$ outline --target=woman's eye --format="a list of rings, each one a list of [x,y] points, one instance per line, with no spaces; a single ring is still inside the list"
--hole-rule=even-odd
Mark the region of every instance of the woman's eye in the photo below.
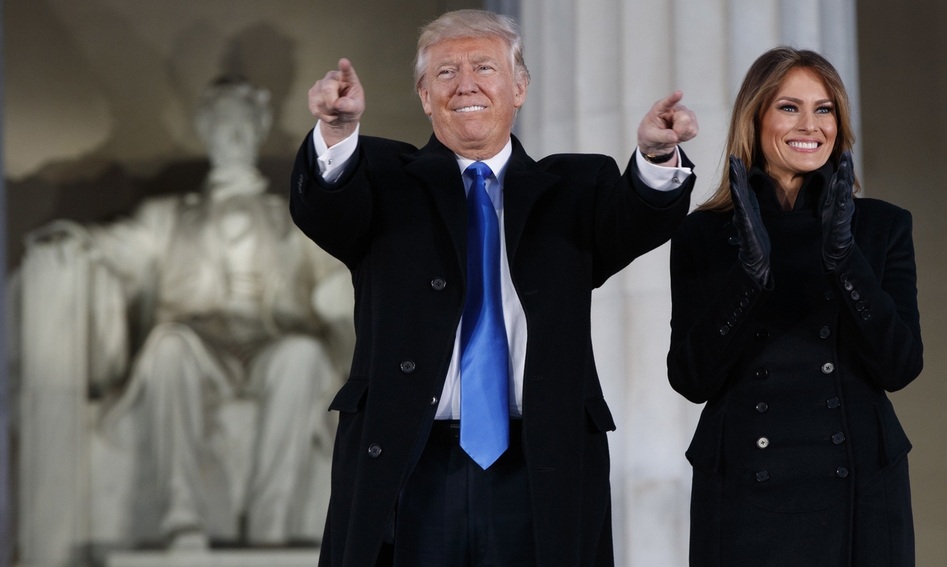
[[[787,112],[796,112],[797,110],[796,106],[789,104],[784,104],[779,107],[780,110]]]
[[[817,108],[816,113],[821,114],[829,114],[833,113],[833,108],[828,106],[825,106]]]

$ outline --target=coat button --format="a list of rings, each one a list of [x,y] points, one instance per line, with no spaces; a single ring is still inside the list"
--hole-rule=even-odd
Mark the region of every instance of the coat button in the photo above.
[[[368,449],[368,453],[371,458],[378,458],[382,452],[382,447],[378,444],[371,444]]]
[[[769,407],[767,403],[765,402],[760,402],[756,404],[755,408],[757,412],[761,413],[765,413],[768,411]]]
[[[820,338],[824,339],[828,338],[831,334],[831,330],[829,326],[824,326],[820,329],[819,334]]]
[[[847,291],[852,291],[854,288],[854,284],[850,281],[849,280],[845,280],[844,282],[843,280],[843,288]]]
[[[849,472],[847,468],[843,466],[841,466],[837,468],[836,472],[836,476],[840,478],[846,478],[849,474]]]
[[[840,402],[839,398],[835,397],[834,397],[827,400],[826,401],[826,405],[828,409],[836,409],[840,407]]]
[[[831,290],[826,290],[824,294],[824,299],[827,301],[832,301],[834,298],[834,292]]]
[[[447,284],[445,279],[440,277],[436,277],[430,282],[431,288],[435,291],[443,291],[446,287]]]
[[[755,375],[758,378],[763,379],[767,378],[769,374],[768,369],[764,367],[761,367],[756,370]]]
[[[765,329],[760,329],[758,330],[757,330],[755,335],[757,339],[762,341],[767,339],[769,335],[767,330]]]
[[[730,325],[724,325],[719,329],[719,333],[721,336],[725,336],[729,333],[730,329]]]
[[[833,443],[837,445],[841,444],[845,441],[845,437],[844,433],[840,432],[836,432],[838,433],[833,434],[831,438]]]
[[[861,298],[860,294],[857,290],[853,290],[850,295],[852,299],[853,300],[857,301]]]
[[[410,360],[406,360],[400,363],[400,368],[403,373],[409,374],[415,371],[416,367],[415,363]]]
[[[831,374],[834,370],[835,368],[833,363],[829,362],[826,363],[821,366],[821,371],[825,374]]]
[[[766,437],[761,437],[756,441],[757,446],[761,449],[765,449],[769,446],[770,442],[768,438]]]
[[[768,481],[770,477],[768,471],[764,470],[761,470],[756,473],[755,477],[758,483],[759,482],[763,482]]]
[[[435,396],[431,398],[430,405],[436,405],[438,402],[438,398]]]
[[[861,318],[866,321],[871,318],[871,314],[867,309],[861,312]]]

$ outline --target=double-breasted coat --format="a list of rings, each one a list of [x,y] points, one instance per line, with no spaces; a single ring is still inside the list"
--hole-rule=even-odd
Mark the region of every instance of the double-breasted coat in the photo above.
[[[689,215],[671,241],[672,337],[668,358],[669,378],[674,389],[695,403],[706,402],[687,455],[694,468],[691,517],[691,566],[913,566],[913,532],[906,456],[911,446],[885,393],[903,388],[920,373],[922,361],[911,216],[907,211],[876,199],[856,199],[853,223],[855,245],[851,254],[829,273],[822,268],[821,195],[832,174],[831,164],[808,175],[792,211],[780,209],[770,178],[756,168],[749,175],[771,243],[773,289],[762,289],[746,276],[737,257],[739,242],[730,212],[698,211]]]
[[[384,139],[361,136],[353,165],[334,186],[327,186],[313,169],[312,143],[308,136],[298,155],[291,182],[291,212],[300,229],[350,268],[355,289],[356,346],[350,376],[330,406],[340,414],[334,452],[331,499],[319,565],[339,567],[371,567],[391,525],[398,496],[427,439],[451,358],[455,334],[464,307],[466,260],[466,196],[455,155],[433,137],[423,149]],[[687,212],[693,174],[671,196],[649,189],[638,180],[633,160],[623,176],[612,158],[598,155],[555,155],[534,162],[515,138],[504,181],[504,226],[511,277],[526,315],[528,330],[523,396],[523,444],[529,479],[539,566],[548,567],[613,565],[606,432],[615,428],[595,370],[590,333],[591,291],[635,258],[666,241]]]

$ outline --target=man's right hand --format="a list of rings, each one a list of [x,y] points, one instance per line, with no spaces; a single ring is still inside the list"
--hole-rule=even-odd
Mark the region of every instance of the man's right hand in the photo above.
[[[313,85],[308,94],[308,104],[310,112],[319,119],[321,132],[326,143],[330,147],[350,136],[354,132],[365,109],[364,90],[353,67],[348,59],[341,58],[337,70],[330,71]]]

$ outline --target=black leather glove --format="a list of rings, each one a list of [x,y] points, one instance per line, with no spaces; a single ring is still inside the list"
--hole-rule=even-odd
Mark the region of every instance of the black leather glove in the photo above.
[[[729,159],[729,177],[732,201],[734,206],[733,223],[739,236],[739,258],[746,273],[762,287],[768,289],[772,289],[772,280],[770,268],[770,256],[771,246],[769,237],[761,218],[758,200],[748,184],[745,166],[741,160],[731,155]]]
[[[834,271],[838,263],[844,259],[851,251],[854,245],[852,230],[852,221],[854,210],[853,188],[854,180],[854,173],[851,152],[846,150],[841,157],[838,169],[832,177],[825,192],[822,204],[821,217],[823,241],[823,266],[828,271]]]

